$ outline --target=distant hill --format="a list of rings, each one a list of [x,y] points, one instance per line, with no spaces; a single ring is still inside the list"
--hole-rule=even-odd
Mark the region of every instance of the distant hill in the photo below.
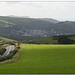
[[[39,19],[47,21],[54,23],[57,23],[61,21],[55,20],[57,19],[47,18],[37,18]]]
[[[47,18],[35,18],[38,19],[51,22],[53,23],[57,23],[61,21],[55,20],[57,19]],[[28,16],[18,16],[10,15],[6,17],[17,18],[31,18]]]
[[[31,18],[28,16],[21,16],[21,18]]]
[[[6,17],[18,18],[31,18],[28,16],[18,16],[10,15]]]
[[[28,40],[36,38],[40,38],[44,37],[47,32],[47,30],[48,30],[52,27],[50,26],[54,24],[46,21],[43,21],[42,19],[42,21],[38,19],[28,18],[18,18],[4,17],[0,17],[0,21],[1,19],[0,24],[0,35],[1,33],[3,37],[7,36],[5,37],[10,37],[11,39],[20,40]]]
[[[52,36],[67,35],[75,35],[75,22],[70,21],[66,21],[57,23],[54,23],[47,21],[39,19],[29,18],[20,18],[22,17],[15,18],[17,17],[13,18],[15,17],[10,17],[0,16],[0,36],[5,37],[16,40],[21,41],[25,40],[29,40],[43,38]]]

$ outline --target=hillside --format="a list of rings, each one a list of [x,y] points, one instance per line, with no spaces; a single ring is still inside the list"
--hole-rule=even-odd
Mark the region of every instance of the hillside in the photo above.
[[[48,37],[52,36],[67,35],[74,35],[75,33],[75,22],[67,21],[56,23],[54,23],[47,21],[39,19],[29,18],[23,18],[17,17],[19,18],[14,17],[16,18],[12,17],[6,17],[0,16],[0,36],[16,40],[21,41],[26,40],[30,40],[35,39]]]
[[[18,16],[10,15],[6,17],[17,18],[31,18],[28,16]]]
[[[38,39],[35,39],[27,41],[22,41],[25,43],[38,44],[58,44],[58,38],[61,36],[53,36],[55,37],[50,37]],[[67,38],[74,41],[75,43],[75,35],[70,35],[65,37],[67,37]],[[66,36],[62,36],[60,37],[64,37]],[[62,40],[62,39],[61,38],[61,40]]]
[[[58,41],[53,39],[53,37],[48,37],[48,38],[36,39],[31,40],[27,41],[25,41],[25,43],[38,44],[54,44],[58,42]]]
[[[0,42],[4,41],[8,42],[6,41],[16,41],[14,40],[3,37],[0,37]]]
[[[61,21],[55,20],[57,19],[47,18],[37,18],[39,19],[50,22],[55,23],[59,23]]]

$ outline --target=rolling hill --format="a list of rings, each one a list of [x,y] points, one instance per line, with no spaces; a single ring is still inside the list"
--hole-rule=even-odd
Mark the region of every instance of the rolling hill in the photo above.
[[[39,39],[35,39],[26,41],[22,41],[25,43],[36,44],[58,44],[58,41],[59,37],[65,37],[65,35],[61,36],[56,36],[44,38]],[[75,44],[75,35],[66,35],[67,38],[74,41]],[[61,38],[61,40],[62,40],[62,39]],[[66,42],[66,41],[65,40],[65,42]]]
[[[66,21],[62,22],[54,23],[44,20],[31,18],[25,18],[17,17],[19,18],[15,17],[16,18],[12,17],[0,16],[0,36],[16,40],[21,41],[25,40],[29,40],[41,38],[53,36],[66,35],[74,35],[75,33],[75,22],[70,21]]]
[[[5,41],[7,42],[12,41],[16,41],[14,40],[3,37],[0,37],[0,42]]]
[[[61,21],[55,20],[57,19],[47,18],[37,18],[39,19],[50,22],[55,23],[59,23]]]

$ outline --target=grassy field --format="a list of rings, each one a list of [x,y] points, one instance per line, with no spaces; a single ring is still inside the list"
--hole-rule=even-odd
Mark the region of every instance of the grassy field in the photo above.
[[[58,40],[54,40],[53,37],[46,37],[48,38],[36,39],[35,39],[27,41],[29,44],[30,42],[33,43],[31,42],[36,43],[46,44],[44,43],[49,44],[58,43]]]
[[[9,39],[4,37],[0,37],[0,42],[5,41],[14,41],[16,40]]]
[[[19,60],[15,62],[8,64],[0,64],[0,74],[71,74],[75,73],[75,45],[31,45],[27,44],[22,52]]]
[[[72,40],[74,41],[73,43],[75,44],[75,39],[75,35],[66,35],[62,36],[62,38],[61,37],[61,35],[59,36],[47,37],[44,38],[34,39],[26,41],[23,42],[28,43],[33,44],[31,43],[36,44],[58,44],[59,43],[58,40],[60,37],[62,39],[64,39],[65,36],[68,40],[69,38],[69,43],[71,39]],[[65,41],[65,43],[66,43],[66,42]]]

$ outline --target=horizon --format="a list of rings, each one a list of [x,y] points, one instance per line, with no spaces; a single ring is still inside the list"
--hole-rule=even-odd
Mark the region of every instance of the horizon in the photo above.
[[[47,18],[45,19],[49,18],[47,19],[53,19],[58,21],[61,22],[69,21],[74,22],[75,20],[60,20],[50,17],[51,18],[47,17],[38,17],[40,18],[36,17],[24,16],[11,15],[5,15],[7,16],[1,15],[0,16],[1,17],[7,17],[16,18],[14,17],[18,18],[16,17],[21,18],[29,18],[38,19]]]

